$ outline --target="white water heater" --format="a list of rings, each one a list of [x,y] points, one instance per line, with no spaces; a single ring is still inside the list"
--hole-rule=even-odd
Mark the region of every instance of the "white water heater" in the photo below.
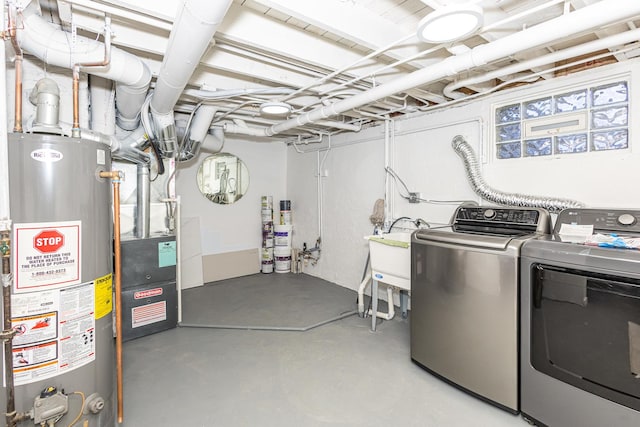
[[[11,324],[16,332],[12,344],[16,412],[26,417],[18,425],[71,425],[97,427],[114,426],[114,347],[112,309],[112,234],[111,181],[99,176],[100,172],[111,170],[110,148],[102,143],[53,135],[9,133],[9,175],[11,218],[13,222],[12,255]],[[0,406],[6,407],[7,393],[0,393]]]

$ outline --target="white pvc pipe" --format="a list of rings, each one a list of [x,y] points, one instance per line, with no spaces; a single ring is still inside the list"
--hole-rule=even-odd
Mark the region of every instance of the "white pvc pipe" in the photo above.
[[[228,123],[223,125],[224,131],[228,133],[239,134],[260,137],[267,137],[273,135],[268,135],[268,128],[263,128],[244,126]],[[334,121],[324,120],[315,121],[314,124],[331,128],[354,132],[361,130],[361,124],[352,124]]]
[[[171,31],[171,23],[162,19],[141,13],[136,13],[124,8],[124,5],[112,5],[114,6],[99,3],[94,0],[66,0],[66,2],[71,4],[112,15],[121,17],[131,21],[168,31]]]
[[[573,12],[545,22],[486,44],[477,46],[464,54],[454,56],[354,96],[314,110],[272,126],[266,130],[267,136],[272,136],[291,129],[341,114],[391,95],[456,75],[461,72],[499,60],[522,51],[541,46],[593,29],[640,15],[640,2],[630,2],[622,0],[604,0]]]
[[[266,128],[258,128],[254,127],[242,126],[235,124],[227,123],[223,125],[224,132],[226,133],[239,134],[251,136],[263,137],[267,136],[266,133]]]
[[[360,284],[357,293],[358,314],[362,317],[365,313],[364,304],[364,292],[369,283],[372,283],[372,279],[369,264],[368,269],[368,273]],[[395,308],[393,300],[393,287],[385,284],[387,287],[387,298],[388,312],[386,313],[379,311],[376,312],[376,317],[391,321],[395,315]],[[366,312],[367,315],[372,315],[372,309],[368,309]],[[378,286],[381,284],[378,281]]]
[[[386,313],[378,311],[376,313],[376,317],[381,318],[385,320],[392,320],[395,315],[395,307],[393,301],[393,287],[387,285],[387,298],[388,312]],[[370,308],[366,313],[373,316],[372,311]]]
[[[393,217],[394,203],[394,197],[393,186],[388,174],[386,172],[387,168],[392,166],[392,158],[391,135],[393,131],[392,127],[393,121],[391,120],[385,120],[384,133],[384,166],[385,170],[384,207],[384,219],[383,226],[384,230],[390,231],[389,228]]]
[[[62,30],[45,20],[37,14],[37,6],[29,5],[22,13],[21,27],[17,30],[17,38],[24,51],[33,55],[49,64],[72,69],[75,63],[101,62],[104,58],[104,44],[95,40],[76,35],[74,47],[70,42],[71,37],[69,33]],[[139,112],[145,98],[151,79],[151,73],[148,67],[136,56],[117,48],[112,48],[110,65],[103,67],[94,67],[86,69],[88,73],[116,81],[116,100],[118,111],[118,123],[123,129],[132,130],[137,127]]]
[[[459,88],[485,82],[492,79],[560,61],[616,46],[640,40],[640,29],[636,29],[561,50],[542,56],[501,68],[481,75],[451,83],[444,88],[443,92],[445,96],[456,99],[465,97],[463,93],[454,92]]]
[[[181,245],[182,236],[181,213],[181,200],[179,195],[175,198],[176,204],[176,209],[175,213],[176,219],[176,227],[175,231],[176,239],[176,284],[177,294],[178,316],[177,321],[179,325],[182,321],[182,262],[181,258],[182,254]]]
[[[360,284],[357,292],[358,310],[359,315],[364,316],[364,292],[371,279],[370,265],[367,263],[367,269],[368,271],[365,277]]]

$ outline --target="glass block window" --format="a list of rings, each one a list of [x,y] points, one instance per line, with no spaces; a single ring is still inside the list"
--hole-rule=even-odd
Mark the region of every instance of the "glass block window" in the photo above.
[[[497,159],[508,159],[528,157],[542,157],[546,156],[625,149],[629,147],[628,127],[629,123],[629,84],[626,80],[574,90],[541,98],[536,98],[501,106],[495,109],[495,133],[496,153]],[[580,126],[570,126],[578,122]]]

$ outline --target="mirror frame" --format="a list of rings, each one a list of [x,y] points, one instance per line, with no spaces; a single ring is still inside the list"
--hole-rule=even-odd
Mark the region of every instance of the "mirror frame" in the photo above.
[[[247,193],[249,186],[249,172],[245,163],[237,156],[227,152],[222,152],[208,156],[201,161],[196,174],[196,183],[201,194],[206,198],[216,204],[227,205],[235,203],[239,200]]]

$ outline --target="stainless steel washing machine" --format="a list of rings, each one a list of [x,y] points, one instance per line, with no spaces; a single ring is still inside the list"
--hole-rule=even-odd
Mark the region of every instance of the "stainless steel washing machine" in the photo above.
[[[464,206],[456,209],[450,228],[417,230],[412,236],[412,283],[410,332],[412,360],[430,372],[458,387],[513,413],[519,412],[518,383],[518,292],[520,248],[525,241],[550,231],[550,214],[541,209]]]
[[[521,410],[524,417],[537,425],[556,427],[574,426],[587,427],[615,426],[620,427],[640,426],[640,254],[639,250],[599,247],[576,243],[567,227],[585,227],[603,235],[616,234],[620,237],[640,236],[640,211],[592,209],[568,209],[559,214],[552,236],[525,242],[521,255]]]

